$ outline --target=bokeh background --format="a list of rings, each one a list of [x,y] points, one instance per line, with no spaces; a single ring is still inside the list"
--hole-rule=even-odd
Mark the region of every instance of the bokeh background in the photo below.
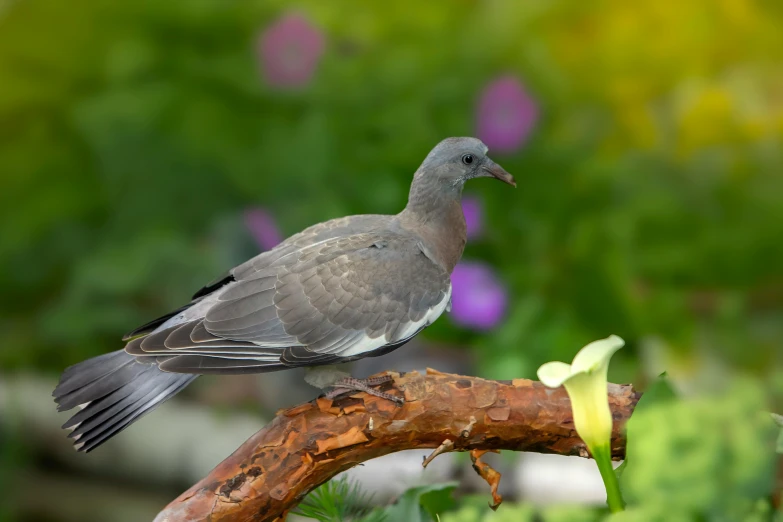
[[[120,347],[123,333],[183,303],[209,279],[310,224],[353,213],[395,213],[403,208],[412,174],[431,147],[447,136],[473,135],[485,140],[491,155],[519,180],[517,190],[485,179],[469,183],[464,194],[471,235],[463,261],[454,274],[454,311],[393,355],[357,365],[354,372],[432,367],[493,378],[534,377],[539,364],[552,360],[569,361],[582,345],[615,332],[628,344],[613,360],[609,379],[644,387],[665,370],[680,393],[696,396],[741,376],[758,389],[770,409],[783,406],[783,14],[783,3],[770,0],[601,2],[468,0],[369,2],[182,0],[0,0],[0,489],[0,517],[9,520],[146,520],[224,457],[283,406],[315,396],[297,373],[202,380],[91,455],[75,455],[59,426],[68,416],[57,413],[49,395],[63,367]],[[603,501],[596,473],[578,463],[509,454],[497,460],[508,499],[555,503]],[[386,458],[384,484],[374,484],[370,464],[355,475],[383,503],[416,481],[459,479],[461,493],[486,490],[458,455],[422,476],[419,455],[400,454]]]

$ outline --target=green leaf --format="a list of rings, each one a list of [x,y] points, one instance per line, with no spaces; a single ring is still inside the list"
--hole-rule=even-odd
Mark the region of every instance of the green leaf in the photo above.
[[[636,407],[634,413],[645,410],[656,405],[666,403],[676,399],[677,394],[668,379],[665,371],[645,390]]]
[[[386,520],[392,521],[421,522],[426,522],[430,520],[436,520],[436,516],[444,511],[453,507],[454,503],[451,494],[458,484],[457,482],[442,483],[420,486],[409,489],[401,495],[395,503],[385,509]]]
[[[636,406],[632,415],[626,425],[626,439],[634,438],[636,429],[634,419],[637,414],[648,410],[658,405],[669,403],[677,398],[677,394],[671,385],[665,371],[646,389]],[[628,460],[628,454],[622,463],[614,470],[619,481],[627,466]],[[621,481],[621,490],[623,489]]]
[[[455,507],[456,503],[452,495],[457,483],[450,483],[442,484],[440,488],[434,489],[425,493],[420,496],[420,504],[429,514],[435,520],[437,515]]]
[[[311,492],[296,508],[295,514],[308,518],[315,519],[321,522],[341,522],[345,520],[358,518],[367,522],[378,522],[385,519],[381,513],[376,515],[376,510],[369,511],[370,498],[361,489],[359,484],[350,482],[346,475],[337,479],[332,480],[320,486]]]
[[[670,383],[665,371],[647,388],[638,402],[631,417],[626,425],[626,437],[630,438],[634,436],[635,426],[634,418],[636,418],[640,412],[644,412],[659,405],[668,403],[676,399],[677,395]],[[619,473],[618,478],[622,472],[618,467]],[[621,467],[624,468],[625,461]]]

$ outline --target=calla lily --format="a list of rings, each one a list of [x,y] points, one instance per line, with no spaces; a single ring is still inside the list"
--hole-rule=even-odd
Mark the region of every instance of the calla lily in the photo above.
[[[623,504],[611,462],[610,444],[612,427],[612,418],[607,395],[607,375],[609,362],[613,354],[624,346],[624,341],[615,334],[604,339],[592,342],[580,350],[574,358],[571,365],[561,362],[550,362],[541,366],[537,373],[541,382],[548,387],[554,388],[564,386],[571,400],[573,417],[576,430],[587,446],[597,463],[607,490],[607,499],[610,508],[613,512],[623,510]]]
[[[577,432],[589,447],[606,443],[611,436],[612,418],[607,399],[607,376],[609,361],[614,353],[624,346],[624,341],[615,334],[604,339],[595,341],[587,345],[578,352],[571,365],[561,362],[552,362],[542,365],[538,371],[539,380],[548,387],[555,388],[565,386],[571,400],[575,427]]]

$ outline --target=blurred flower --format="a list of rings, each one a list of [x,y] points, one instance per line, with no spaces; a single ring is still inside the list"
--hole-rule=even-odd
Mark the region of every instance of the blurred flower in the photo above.
[[[483,231],[483,207],[480,200],[478,198],[467,196],[462,199],[462,208],[466,223],[467,229],[467,239],[474,239],[480,237]]]
[[[323,34],[304,17],[297,14],[288,14],[279,19],[264,31],[259,40],[257,49],[265,77],[269,84],[280,87],[292,87],[303,86],[309,82],[313,74],[324,49],[324,43]]]
[[[504,317],[507,305],[507,292],[497,279],[491,268],[483,263],[463,262],[456,266],[451,276],[452,286],[452,309],[451,316],[456,323],[467,327],[484,330],[496,326]]]
[[[687,92],[682,95],[681,108],[678,115],[678,148],[686,155],[693,152],[717,146],[728,146],[739,137],[740,116],[731,92],[720,86],[708,86],[700,89],[696,88],[689,89],[697,92]]]
[[[266,210],[259,208],[253,208],[245,211],[244,216],[244,221],[247,228],[259,246],[264,250],[270,250],[282,241],[282,237],[278,228],[273,218]]]
[[[519,148],[529,134],[538,117],[538,108],[522,84],[517,78],[510,76],[504,76],[495,80],[485,87],[478,104],[478,125],[477,136],[493,151],[510,153]]]
[[[581,349],[574,358],[571,365],[561,362],[550,362],[541,366],[537,373],[540,380],[545,386],[552,388],[564,386],[571,401],[574,425],[577,432],[589,449],[599,468],[606,487],[609,506],[612,512],[621,511],[623,506],[616,475],[611,464],[611,450],[610,446],[613,421],[608,402],[608,388],[607,377],[609,361],[614,353],[624,346],[624,341],[615,334],[604,339],[592,342]]]

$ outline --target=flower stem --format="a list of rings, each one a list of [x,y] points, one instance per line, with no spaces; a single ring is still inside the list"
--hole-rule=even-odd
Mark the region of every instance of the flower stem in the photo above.
[[[590,450],[597,464],[604,483],[607,495],[607,503],[611,512],[616,513],[624,510],[624,504],[619,487],[619,483],[611,462],[611,455],[609,446],[603,445]]]

